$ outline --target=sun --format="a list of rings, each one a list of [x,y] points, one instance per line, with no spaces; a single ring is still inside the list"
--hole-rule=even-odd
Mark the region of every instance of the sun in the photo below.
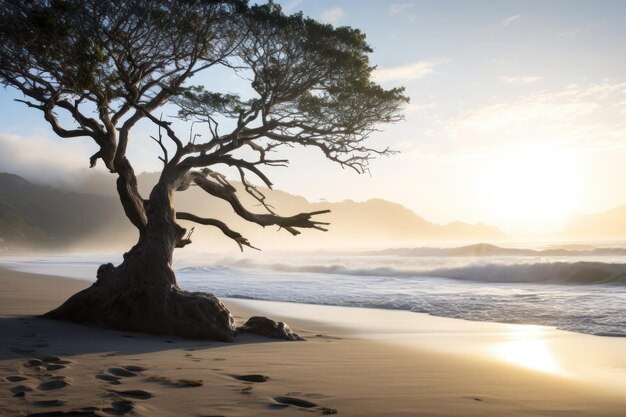
[[[572,153],[560,152],[529,151],[513,152],[497,157],[488,168],[481,190],[483,194],[480,198],[487,218],[493,222],[511,230],[523,231],[553,231],[561,229],[572,214],[576,211],[581,200],[581,176],[576,156]]]

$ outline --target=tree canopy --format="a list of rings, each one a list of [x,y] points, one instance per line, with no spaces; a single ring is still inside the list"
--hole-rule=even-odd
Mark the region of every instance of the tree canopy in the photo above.
[[[91,137],[99,149],[90,159],[90,167],[101,161],[112,173],[118,174],[117,187],[126,214],[143,237],[149,227],[160,223],[151,212],[217,227],[240,245],[251,246],[248,240],[217,219],[199,217],[191,213],[175,213],[171,207],[171,194],[197,185],[212,196],[227,201],[240,217],[263,226],[276,225],[298,235],[298,228],[324,229],[325,223],[311,219],[322,212],[304,213],[286,217],[279,216],[247,176],[252,175],[271,188],[272,184],[262,167],[288,165],[286,158],[274,157],[282,147],[313,147],[334,162],[361,173],[367,172],[370,158],[391,153],[390,149],[369,146],[370,135],[382,124],[401,120],[400,107],[408,101],[401,88],[385,89],[371,80],[373,68],[367,57],[372,51],[361,31],[348,27],[333,27],[300,14],[286,15],[277,4],[250,5],[240,0],[1,0],[0,17],[0,82],[19,90],[25,98],[17,100],[41,112],[53,131],[62,138]],[[162,175],[148,199],[140,195],[132,165],[126,155],[133,128],[141,120],[151,121],[159,133],[153,138],[161,148]],[[171,121],[156,115],[165,104],[176,104],[180,120],[205,124],[210,135],[199,136],[175,130]],[[223,166],[235,168],[246,190],[262,204],[265,213],[252,213],[240,202],[235,188],[219,170]],[[219,80],[210,78],[211,70],[230,70],[247,83],[250,93],[244,96],[219,89]],[[178,231],[175,244],[180,247],[190,242]],[[200,74],[210,81],[204,85],[195,85]]]

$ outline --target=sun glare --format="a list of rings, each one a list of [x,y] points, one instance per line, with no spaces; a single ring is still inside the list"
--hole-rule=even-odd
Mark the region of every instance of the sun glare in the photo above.
[[[482,190],[483,194],[482,199],[486,216],[499,224],[508,224],[511,229],[541,231],[560,229],[576,210],[581,198],[580,176],[575,156],[570,153],[560,152],[528,152],[512,153],[497,159],[488,170],[489,174],[484,182]]]
[[[516,329],[512,336],[512,340],[500,343],[493,347],[493,351],[500,359],[518,366],[547,373],[562,373],[561,367],[550,349],[542,329],[532,326],[520,326],[521,328]]]

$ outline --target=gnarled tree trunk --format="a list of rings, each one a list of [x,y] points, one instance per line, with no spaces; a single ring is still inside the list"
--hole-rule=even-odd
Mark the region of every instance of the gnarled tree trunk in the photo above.
[[[174,222],[175,215],[172,205],[173,188],[161,180],[152,191],[150,198],[145,204],[147,223],[136,245],[124,255],[124,261],[116,267],[109,263],[100,266],[95,283],[90,287],[74,295],[58,308],[47,313],[44,317],[94,324],[121,330],[146,332],[156,334],[168,334],[191,338],[229,341],[233,339],[236,329],[233,317],[222,303],[213,294],[184,291],[178,287],[172,267],[173,250],[186,231]]]

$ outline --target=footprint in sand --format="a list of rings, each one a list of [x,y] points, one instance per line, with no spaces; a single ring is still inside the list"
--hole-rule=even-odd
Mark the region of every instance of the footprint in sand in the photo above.
[[[58,407],[63,406],[67,403],[66,402],[61,400],[38,400],[33,402],[34,405],[40,407]],[[37,415],[54,415],[50,413],[41,413],[39,414],[34,414]],[[67,415],[65,414],[59,414],[62,415]]]
[[[316,335],[312,337],[319,339],[324,339],[329,341],[332,340],[342,340],[340,339],[342,338],[333,336],[321,334],[316,334]]]
[[[324,415],[330,415],[339,413],[336,409],[325,407],[319,407],[316,403],[296,397],[290,396],[280,396],[273,398],[274,402],[271,406],[283,407],[292,406],[300,408],[311,409],[315,408],[320,411]]]
[[[317,404],[310,401],[295,397],[287,396],[280,396],[278,397],[274,397],[273,399],[278,406],[287,406],[289,405],[302,408],[312,408],[317,407]]]
[[[63,369],[67,366],[64,365],[71,363],[71,361],[63,360],[55,356],[45,356],[38,359],[30,359],[24,362],[23,365],[26,368],[36,371],[54,371]]]
[[[133,365],[129,365],[127,366],[123,366],[122,368],[132,372],[142,372],[148,369],[146,368],[141,366]]]
[[[171,379],[167,377],[161,376],[153,376],[146,378],[146,382],[152,382],[174,387],[198,387],[203,385],[203,380],[180,379],[176,380]]]
[[[186,358],[195,362],[199,362],[203,359],[196,357],[195,357],[190,353],[183,354]]]
[[[16,375],[14,376],[9,376],[5,378],[7,381],[12,382],[18,382],[23,381],[29,379],[25,377],[20,375]]]
[[[134,403],[129,400],[120,400],[114,401],[111,405],[111,407],[105,408],[102,410],[105,412],[112,415],[123,415],[132,412],[134,409]]]
[[[38,368],[43,366],[44,364],[41,360],[37,359],[29,359],[23,363],[23,366],[27,368],[32,368],[35,370],[39,370]]]
[[[65,382],[65,377],[61,376],[57,376],[59,377],[54,377],[54,379],[41,383],[38,387],[38,389],[44,391],[48,391],[60,389],[70,385],[66,380]]]
[[[110,384],[117,385],[121,384],[120,379],[122,378],[117,376],[111,375],[104,373],[100,373],[96,375],[96,378],[109,382]]]
[[[147,368],[141,366],[131,365],[127,365],[129,366],[113,367],[108,369],[108,371],[102,371],[97,374],[96,378],[101,380],[106,381],[114,385],[120,385],[122,378],[135,377],[141,372],[145,371]]]
[[[147,369],[140,366],[130,365],[129,366],[115,367],[109,368],[109,373],[119,377],[134,377],[138,375],[136,374],[143,371]]]
[[[108,369],[108,372],[116,376],[121,377],[133,377],[137,376],[137,373],[128,370],[123,368],[114,367]]]
[[[181,387],[198,387],[203,385],[203,380],[178,379],[180,380],[178,380],[174,382],[176,386]]]
[[[242,381],[249,382],[260,383],[265,382],[270,379],[269,378],[269,377],[264,375],[258,374],[250,374],[246,375],[231,375],[232,378]]]
[[[87,410],[75,410],[73,411],[60,411],[40,413],[30,414],[25,417],[101,417],[101,414],[96,413],[95,411]]]
[[[146,391],[142,390],[129,390],[121,391],[113,390],[109,390],[109,392],[111,392],[123,397],[125,397],[137,399],[148,399],[153,397],[154,396],[150,393]]]
[[[17,386],[10,388],[10,392],[12,392],[15,397],[24,397],[27,392],[29,392],[33,391],[33,388],[26,385],[17,385]]]
[[[68,361],[62,360],[62,359],[56,356],[48,355],[42,357],[40,357],[39,360],[46,363],[56,363],[65,364],[70,362]]]
[[[70,361],[61,359],[61,358],[54,356],[44,356],[37,359],[30,359],[23,363],[23,366],[28,368],[43,367],[50,367],[50,366],[54,367],[64,365],[71,363]],[[61,369],[60,367],[56,369]]]

